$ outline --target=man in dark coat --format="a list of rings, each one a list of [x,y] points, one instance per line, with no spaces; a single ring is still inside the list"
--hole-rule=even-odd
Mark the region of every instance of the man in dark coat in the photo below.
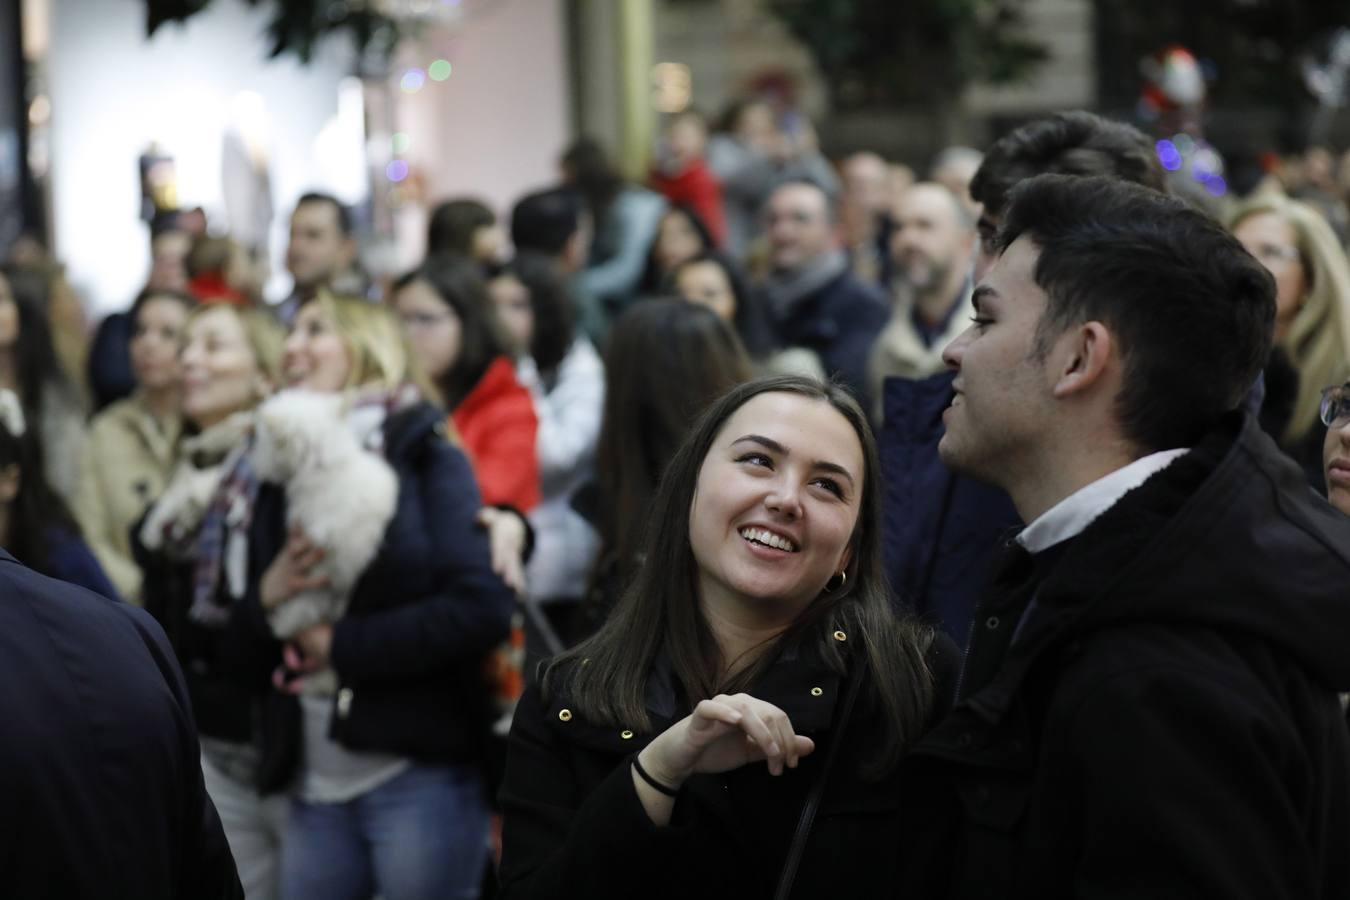
[[[866,394],[866,368],[872,345],[889,317],[889,305],[880,290],[858,279],[849,269],[847,256],[840,247],[836,207],[822,186],[805,179],[790,179],[780,184],[771,194],[765,208],[771,271],[760,288],[776,342],[783,348],[804,348],[818,355],[826,376],[839,376],[870,410]]]
[[[886,480],[885,529],[887,571],[900,599],[942,628],[963,648],[967,640],[977,595],[1001,534],[1022,524],[1005,492],[948,469],[936,451],[945,429],[940,415],[951,398],[953,373],[945,372],[920,380],[891,376],[883,381],[881,405],[884,424],[877,431]],[[1021,180],[1042,173],[1112,176],[1164,191],[1165,177],[1150,139],[1135,127],[1082,111],[1066,111],[1028,123],[999,139],[989,148],[971,184],[970,193],[980,208],[973,279],[977,284],[995,260],[994,240],[1011,190]]]
[[[1005,489],[1028,526],[1004,547],[980,603],[955,709],[911,756],[907,812],[916,818],[905,896],[1037,898],[1077,897],[1336,898],[1350,896],[1350,743],[1336,692],[1349,690],[1350,523],[1305,488],[1298,470],[1239,408],[1270,350],[1274,288],[1261,266],[1218,226],[1181,202],[1119,180],[1049,175],[1015,187],[997,242],[998,260],[975,291],[976,323],[946,349],[956,376],[940,450],[947,465]]]
[[[0,719],[4,724],[0,748],[0,886],[4,896],[150,900],[154,898],[243,898],[234,863],[214,807],[204,790],[197,736],[181,673],[160,627],[143,611],[35,573],[0,550]]]

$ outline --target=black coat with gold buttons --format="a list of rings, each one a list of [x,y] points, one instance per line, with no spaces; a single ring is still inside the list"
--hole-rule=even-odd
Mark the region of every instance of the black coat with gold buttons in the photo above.
[[[812,737],[818,749],[795,769],[773,778],[762,763],[717,775],[693,775],[681,789],[670,825],[657,828],[646,816],[633,786],[629,758],[688,712],[660,665],[649,681],[647,698],[652,730],[596,725],[572,710],[564,695],[544,701],[537,688],[529,688],[516,710],[500,803],[505,814],[501,879],[503,898],[755,898],[772,896],[806,796],[827,755],[844,680],[805,648],[785,652],[751,693],[787,712],[797,732]],[[792,897],[889,897],[902,851],[899,812],[901,801],[896,773],[874,782],[860,776],[860,765],[879,730],[863,690],[848,722],[795,883]],[[960,656],[951,642],[939,636],[928,656],[938,682],[934,721],[949,707]]]

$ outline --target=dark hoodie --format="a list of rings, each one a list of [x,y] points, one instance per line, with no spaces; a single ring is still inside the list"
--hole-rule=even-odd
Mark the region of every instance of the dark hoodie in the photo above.
[[[1033,598],[1007,650],[999,646],[1010,597],[1018,591],[996,577],[978,610],[966,670],[989,674],[963,689],[951,716],[920,743],[908,765],[908,812],[914,825],[905,897],[1055,897],[1350,898],[1350,743],[1336,694],[1350,689],[1350,522],[1307,489],[1301,474],[1249,417],[1234,415],[1197,447],[1120,500],[1076,538],[1050,551],[1055,557],[1022,589]]]

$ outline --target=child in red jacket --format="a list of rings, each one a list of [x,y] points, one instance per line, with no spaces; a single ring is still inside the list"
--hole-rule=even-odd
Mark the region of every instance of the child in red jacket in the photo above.
[[[696,110],[687,109],[672,116],[667,122],[660,155],[661,160],[650,175],[651,186],[674,204],[687,206],[694,211],[708,228],[718,246],[724,242],[726,226],[723,212],[721,185],[706,162],[705,153],[708,137],[706,122]]]

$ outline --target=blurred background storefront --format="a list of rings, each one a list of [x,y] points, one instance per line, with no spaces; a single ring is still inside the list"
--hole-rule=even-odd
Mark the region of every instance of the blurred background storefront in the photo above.
[[[503,214],[523,187],[554,181],[560,151],[579,134],[596,137],[634,178],[648,170],[662,116],[694,105],[714,122],[731,101],[750,94],[771,98],[786,123],[812,123],[821,148],[831,159],[865,147],[922,172],[940,149],[957,143],[980,148],[1012,126],[1050,110],[1083,106],[1144,123],[1165,139],[1176,125],[1148,109],[1147,79],[1166,80],[1172,58],[1156,54],[1174,45],[1191,53],[1205,99],[1190,112],[1237,166],[1266,152],[1350,137],[1341,107],[1347,61],[1336,57],[1336,29],[1350,23],[1350,9],[1311,0],[1217,0],[1213,3],[1113,2],[1106,0],[971,0],[900,3],[890,0],[45,0],[0,1],[0,244],[28,232],[52,249],[94,314],[125,305],[146,278],[146,223],[156,208],[202,209],[210,226],[264,249],[272,264],[268,295],[283,296],[289,287],[280,263],[290,209],[305,190],[329,191],[356,208],[371,272],[392,273],[419,260],[428,206],[450,195],[475,195]]]

